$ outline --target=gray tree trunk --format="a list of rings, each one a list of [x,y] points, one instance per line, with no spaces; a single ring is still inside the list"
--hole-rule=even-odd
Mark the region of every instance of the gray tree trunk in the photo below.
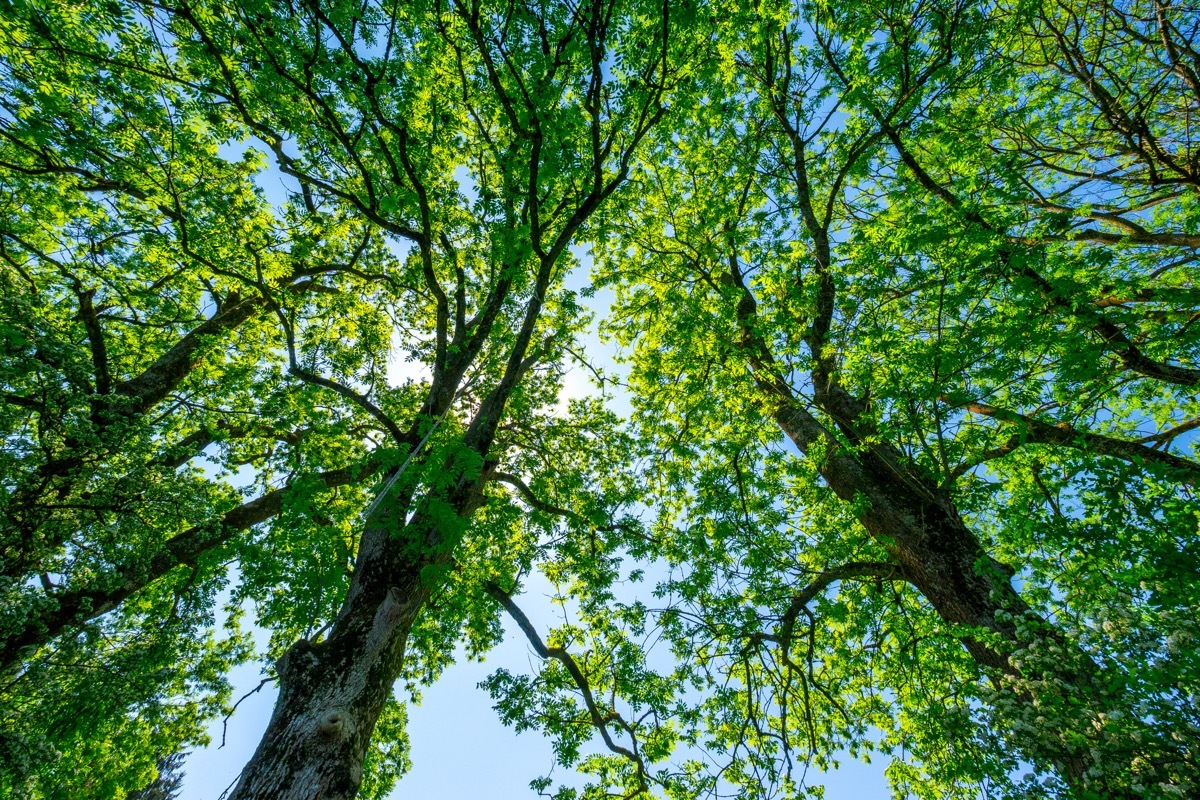
[[[404,520],[412,500],[397,489],[386,496],[367,520],[356,562],[355,572],[345,602],[326,639],[316,643],[298,640],[278,662],[279,693],[270,722],[255,752],[242,773],[229,800],[348,800],[356,795],[363,778],[363,767],[374,728],[403,666],[407,636],[434,588],[423,577],[425,567],[448,563],[452,556],[440,533],[419,508],[407,525]],[[468,517],[481,503],[480,480],[463,480],[449,498],[461,517]]]

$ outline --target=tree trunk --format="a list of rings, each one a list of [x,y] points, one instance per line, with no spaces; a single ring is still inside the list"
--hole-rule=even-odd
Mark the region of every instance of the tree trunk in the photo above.
[[[245,767],[229,800],[347,800],[355,796],[363,778],[363,765],[376,723],[402,670],[407,636],[434,588],[424,575],[426,567],[448,564],[453,556],[443,533],[418,509],[407,525],[404,520],[413,497],[398,486],[387,493],[367,520],[347,597],[327,639],[317,643],[298,640],[277,663],[280,690],[271,720],[252,758]],[[461,517],[469,517],[482,501],[481,479],[460,481],[449,499]]]
[[[1018,681],[1057,678],[1078,693],[1087,713],[1103,712],[1112,704],[1102,696],[1099,678],[1101,670],[1086,654],[1068,645],[1051,674],[1037,667],[1017,669],[1009,654],[1035,644],[1064,644],[1061,636],[1031,610],[1011,584],[1011,570],[990,557],[948,498],[903,467],[902,456],[879,444],[867,445],[855,456],[842,449],[822,423],[797,403],[780,399],[773,414],[779,427],[803,452],[811,452],[815,445],[826,452],[820,473],[840,499],[866,506],[857,516],[872,537],[887,548],[900,567],[903,577],[921,593],[941,619],[953,625],[969,626],[999,635],[1007,645],[1001,651],[970,636],[958,637],[978,665],[993,670],[993,683],[1001,689],[1006,676]],[[1054,744],[1021,742],[1027,758],[1051,765],[1075,789],[1083,787],[1088,763],[1080,754]],[[1023,618],[1036,632],[1037,640],[1022,639],[1016,622]],[[1027,691],[1017,688],[1014,696],[1023,706],[1034,699]]]
[[[830,453],[821,472],[832,489],[843,500],[850,503],[861,497],[867,501],[867,508],[857,516],[874,539],[884,545],[900,565],[904,578],[920,591],[946,623],[971,626],[1001,634],[1006,640],[1016,641],[1016,625],[996,615],[1003,610],[1017,617],[1031,613],[1028,606],[1010,584],[1010,571],[991,559],[951,502],[897,465],[898,460],[879,453],[876,445],[854,457],[844,453]],[[1006,654],[966,636],[962,643],[979,665],[1016,675]]]

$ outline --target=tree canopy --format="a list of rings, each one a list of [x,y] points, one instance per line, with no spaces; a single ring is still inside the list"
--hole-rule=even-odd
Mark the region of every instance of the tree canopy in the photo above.
[[[839,757],[883,758],[897,798],[1161,798],[1200,796],[1200,516],[1196,432],[1200,427],[1200,12],[1167,0],[873,0],[853,3],[698,0],[541,1],[5,0],[0,32],[0,792],[25,798],[166,796],[175,790],[182,757],[232,705],[229,669],[256,659],[279,693],[267,731],[232,791],[233,799],[386,797],[408,762],[403,695],[435,680],[461,645],[478,657],[499,640],[506,617],[543,662],[534,675],[497,671],[486,684],[504,722],[551,737],[558,762],[585,775],[584,790],[533,777],[533,789],[558,797],[811,797]],[[541,631],[522,610],[521,587],[537,572],[557,586],[565,624]],[[564,374],[575,368],[595,377],[588,398],[564,399]],[[598,327],[618,364],[585,346]]]

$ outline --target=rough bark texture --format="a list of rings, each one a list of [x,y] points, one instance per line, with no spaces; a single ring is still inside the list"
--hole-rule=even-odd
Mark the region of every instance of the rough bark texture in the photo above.
[[[834,286],[828,268],[832,262],[823,226],[813,219],[808,226],[817,247],[815,263],[819,281],[819,304],[806,339],[813,356],[813,402],[832,420],[833,429],[812,414],[784,378],[772,352],[757,327],[758,303],[743,279],[733,247],[725,281],[740,291],[736,311],[740,346],[777,425],[802,453],[818,459],[821,475],[840,499],[855,506],[857,518],[876,541],[886,548],[906,581],[913,585],[947,624],[972,627],[998,636],[1005,644],[1000,650],[968,634],[957,637],[974,660],[984,668],[1016,679],[1039,679],[1047,676],[1017,669],[1008,655],[1026,644],[1018,634],[1017,619],[1045,628],[1045,637],[1058,643],[1062,640],[1035,615],[1011,584],[1012,571],[990,557],[974,533],[965,524],[948,494],[909,466],[903,453],[875,437],[866,409],[838,383],[836,366],[825,352],[833,311]],[[1081,651],[1075,665],[1065,665],[1058,677],[1079,690],[1086,703],[1098,699],[1097,666]],[[1033,747],[1026,752],[1034,761],[1051,761],[1066,781],[1078,786],[1087,767],[1075,754],[1035,752]],[[796,167],[801,206],[808,202],[807,180],[801,166]],[[1029,694],[1018,690],[1016,700],[1029,703]],[[1082,675],[1077,671],[1079,664],[1091,666]]]
[[[363,766],[375,725],[402,669],[407,636],[432,590],[424,570],[451,563],[455,536],[429,517],[421,500],[415,500],[410,490],[390,481],[384,488],[378,504],[369,511],[346,599],[327,639],[316,644],[302,640],[293,645],[278,664],[280,692],[271,721],[253,757],[246,766],[230,800],[342,800],[355,796],[363,777]],[[555,264],[570,237],[563,235],[552,251],[540,260],[534,288],[501,379],[481,403],[462,439],[460,457],[450,456],[444,473],[464,475],[439,502],[454,511],[459,520],[468,520],[483,502],[482,488],[497,464],[486,459],[508,399],[537,354],[529,356],[530,345]],[[436,413],[444,413],[455,394],[435,381],[427,405]]]
[[[1000,610],[1020,616],[1030,611],[1014,589],[1004,568],[990,558],[948,498],[921,476],[906,468],[903,455],[884,444],[872,443],[857,429],[865,409],[838,384],[829,365],[819,364],[813,375],[816,402],[835,422],[844,435],[857,445],[858,452],[851,454],[826,426],[804,407],[778,369],[770,350],[754,327],[758,304],[739,276],[736,261],[731,262],[730,278],[741,290],[737,312],[741,333],[740,345],[750,360],[756,384],[771,401],[770,411],[777,425],[802,453],[821,455],[820,472],[836,495],[846,503],[866,502],[857,517],[871,535],[888,549],[905,576],[928,600],[945,622],[979,627],[999,633],[1007,640],[1016,640],[1016,626],[996,617]],[[967,636],[962,643],[982,666],[1013,673],[1006,655]],[[813,351],[819,353],[825,334],[813,334]]]
[[[414,502],[410,492],[398,485],[386,493],[367,519],[357,557],[354,575],[341,610],[325,640],[315,643],[300,639],[277,663],[280,690],[271,720],[255,752],[245,768],[229,800],[344,800],[355,796],[363,778],[363,766],[376,723],[401,672],[408,634],[433,589],[425,568],[447,565],[453,558],[452,538],[425,514],[419,500],[410,521],[404,521]],[[467,518],[482,504],[484,476],[462,478],[446,499],[460,518]]]
[[[406,503],[391,497],[378,508],[364,531],[352,584],[345,603],[326,640],[315,644],[304,639],[295,643],[277,664],[280,691],[269,726],[232,795],[230,800],[299,800],[352,798],[362,781],[362,767],[374,727],[401,669],[407,635],[431,590],[420,578],[426,559],[402,545],[423,525],[419,519],[403,525]]]

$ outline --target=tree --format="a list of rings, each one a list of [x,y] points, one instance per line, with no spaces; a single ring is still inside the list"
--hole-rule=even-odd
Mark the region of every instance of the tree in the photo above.
[[[399,12],[384,5],[21,5],[5,23],[6,271],[6,436],[14,445],[7,465],[5,661],[17,671],[7,689],[6,721],[28,733],[6,742],[8,786],[43,794],[70,769],[46,754],[119,742],[111,732],[98,744],[66,699],[82,667],[109,671],[120,688],[92,714],[154,743],[89,758],[110,786],[79,778],[78,791],[98,795],[144,784],[157,753],[197,740],[199,724],[228,695],[221,673],[246,647],[235,638],[182,645],[212,619],[214,597],[236,559],[238,580],[231,607],[251,599],[270,628],[280,697],[270,729],[234,791],[234,797],[352,797],[362,783],[373,735],[403,735],[390,687],[403,674],[436,673],[463,625],[481,647],[496,634],[497,606],[476,587],[494,576],[510,583],[539,547],[535,529],[520,524],[491,483],[542,468],[538,453],[577,445],[608,419],[594,404],[578,404],[567,425],[552,416],[560,362],[582,320],[562,280],[573,260],[569,247],[623,182],[635,150],[663,116],[692,44],[672,5],[598,3],[574,6],[420,4]],[[231,157],[228,147],[249,137],[266,148],[289,187],[283,202],[266,202],[259,159]],[[429,380],[383,385],[394,330],[407,356],[429,368]],[[227,470],[250,464],[262,494],[243,503],[222,474],[187,465],[199,455]],[[431,622],[413,628],[435,593],[454,596]],[[147,707],[174,709],[173,696],[190,712],[166,726]],[[368,506],[366,480],[382,477]]]
[[[702,4],[690,2],[493,3],[167,3],[19,3],[0,22],[5,107],[0,117],[3,478],[0,785],[14,795],[124,797],[152,784],[161,756],[203,742],[203,724],[228,706],[227,668],[256,654],[237,622],[246,606],[269,632],[266,679],[280,684],[275,715],[232,794],[239,798],[384,796],[405,764],[404,713],[392,685],[434,680],[459,641],[483,653],[508,613],[546,665],[533,677],[499,673],[488,682],[504,719],[554,736],[559,760],[592,775],[589,795],[804,796],[808,766],[882,750],[896,793],[932,797],[1165,797],[1195,794],[1198,752],[1196,460],[1195,189],[1200,17],[1159,2]],[[618,293],[604,326],[625,349],[633,417],[627,428],[598,397],[560,407],[561,376],[589,314],[564,283],[582,247],[590,245],[598,279]],[[533,568],[559,584],[574,622],[545,633],[528,621],[516,596]],[[397,353],[424,372],[401,383],[387,380]],[[655,599],[630,595],[649,573]],[[214,627],[221,590],[228,623]]]
[[[1193,654],[1196,526],[1192,486],[1200,465],[1186,455],[1185,434],[1195,427],[1195,299],[1187,273],[1194,226],[1188,168],[1195,151],[1187,121],[1197,107],[1188,72],[1197,20],[1160,4],[1053,4],[1026,9],[953,2],[804,7],[761,5],[726,17],[724,85],[640,165],[631,221],[598,259],[622,298],[608,326],[630,351],[639,422],[655,464],[646,470],[649,495],[660,508],[661,553],[680,571],[657,590],[671,601],[657,619],[714,700],[702,706],[714,741],[747,783],[792,789],[794,759],[824,766],[841,747],[912,754],[889,770],[897,789],[933,797],[1019,792],[1020,773],[1077,797],[1166,796],[1195,790],[1197,727]]]

